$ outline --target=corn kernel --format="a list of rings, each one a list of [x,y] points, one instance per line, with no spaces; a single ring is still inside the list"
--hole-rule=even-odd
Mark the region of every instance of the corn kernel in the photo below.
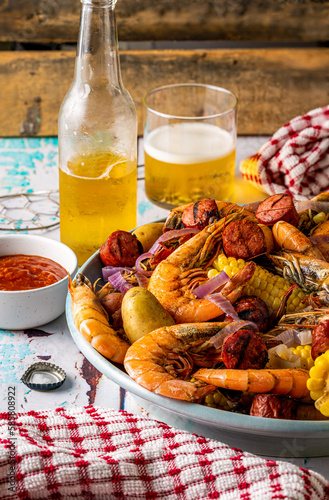
[[[262,269],[261,269],[259,273],[258,272],[258,276],[261,280],[265,280],[266,278],[266,271]]]
[[[324,376],[325,372],[325,371],[318,366],[316,365],[314,365],[310,370],[309,374],[311,375],[309,376],[315,379],[320,379]]]
[[[211,393],[207,395],[206,395],[205,399],[205,403],[208,405],[214,404],[214,398],[212,393]]]
[[[239,273],[239,268],[237,267],[232,267],[232,275],[235,275],[238,271]]]
[[[210,279],[218,275],[219,273],[214,269],[210,269],[207,274],[208,278]]]
[[[263,292],[266,288],[267,283],[266,282],[263,278],[260,283],[259,289],[260,288]]]
[[[314,400],[319,400],[317,399],[321,398],[322,394],[322,390],[318,390],[316,391],[310,391],[310,397]],[[309,387],[307,383],[307,388],[309,388]]]
[[[215,392],[213,395],[214,402],[218,405],[221,402],[222,398],[221,394],[219,392]]]
[[[307,380],[307,388],[311,391],[319,391],[322,389],[323,385],[323,381],[324,380],[320,379],[311,378]]]
[[[320,356],[316,358],[315,362],[315,366],[320,369],[323,370],[328,370],[329,366],[328,358],[327,360],[326,357]]]
[[[257,276],[255,277],[254,277],[252,281],[253,285],[255,288],[256,290],[259,286],[260,284],[260,280]]]
[[[232,271],[230,266],[228,265],[226,265],[223,270],[224,270],[224,271],[230,278],[232,275]]]
[[[281,300],[277,297],[274,300],[273,305],[273,309],[277,310],[279,308],[281,304]]]
[[[324,401],[326,402],[321,401],[322,399],[321,397],[320,400],[315,402],[315,406],[324,416],[329,417],[329,401]]]

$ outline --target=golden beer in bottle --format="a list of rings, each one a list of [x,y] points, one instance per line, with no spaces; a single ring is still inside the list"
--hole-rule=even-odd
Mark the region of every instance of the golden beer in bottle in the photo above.
[[[137,201],[137,116],[133,101],[122,83],[121,76],[114,7],[117,0],[82,0],[82,6],[78,46],[73,83],[65,97],[60,110],[58,122],[60,220],[60,233],[61,241],[66,244],[76,253],[80,265],[95,252],[112,232],[118,229],[129,230],[136,226]]]

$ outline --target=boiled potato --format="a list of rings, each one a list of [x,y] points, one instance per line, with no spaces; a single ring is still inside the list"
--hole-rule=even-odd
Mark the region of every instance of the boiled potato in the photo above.
[[[123,299],[121,309],[124,330],[131,343],[133,343],[146,334],[158,328],[175,324],[174,320],[150,291],[141,287],[135,287],[128,290]]]
[[[163,230],[164,224],[163,222],[155,222],[153,223],[149,223],[141,226],[135,229],[133,233],[141,243],[143,247],[144,252],[148,252],[158,238],[163,234]]]

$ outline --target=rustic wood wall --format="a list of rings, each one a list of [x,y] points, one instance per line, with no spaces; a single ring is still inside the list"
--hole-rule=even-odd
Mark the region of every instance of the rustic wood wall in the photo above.
[[[204,48],[206,44],[193,44],[194,49],[120,50],[123,81],[136,103],[139,117],[139,133],[142,133],[143,115],[142,96],[153,87],[169,83],[191,81],[223,86],[233,91],[239,97],[238,134],[270,134],[292,117],[329,102],[329,0],[179,0],[118,0],[116,9],[120,41],[183,41],[190,40],[222,42],[219,48]],[[57,135],[57,117],[60,104],[72,80],[75,54],[66,44],[76,43],[79,23],[80,5],[79,0],[0,0],[0,132],[0,136],[39,136]],[[1,50],[8,47],[8,42],[21,42],[21,47],[29,50]],[[33,44],[50,44],[54,50],[31,50]]]

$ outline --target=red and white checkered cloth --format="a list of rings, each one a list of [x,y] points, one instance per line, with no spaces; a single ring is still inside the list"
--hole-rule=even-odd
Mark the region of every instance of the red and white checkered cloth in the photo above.
[[[264,191],[270,195],[281,193],[287,193],[300,200],[309,199],[324,191],[329,191],[329,105],[324,107],[315,109],[304,115],[296,117],[279,129],[260,149],[257,154],[250,158],[256,163],[252,173],[243,170],[243,165],[248,159],[241,163],[241,172],[246,179],[259,185]]]
[[[176,500],[201,500],[205,499],[240,500],[324,500],[329,498],[329,483],[319,474],[282,461],[267,460],[212,440],[173,428],[163,423],[125,412],[88,406],[84,408],[31,411],[16,415],[16,439],[8,437],[8,413],[0,414],[0,499],[21,499],[64,500],[75,499]],[[12,476],[15,462],[15,478]]]

